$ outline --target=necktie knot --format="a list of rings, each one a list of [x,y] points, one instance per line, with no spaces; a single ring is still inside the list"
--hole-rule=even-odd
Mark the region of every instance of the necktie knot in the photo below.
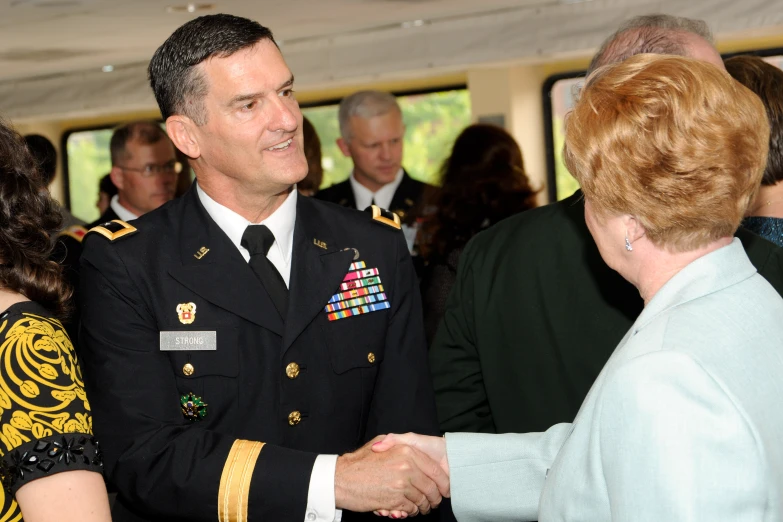
[[[242,236],[241,245],[249,251],[251,257],[260,254],[266,256],[275,240],[274,234],[264,225],[249,225]]]

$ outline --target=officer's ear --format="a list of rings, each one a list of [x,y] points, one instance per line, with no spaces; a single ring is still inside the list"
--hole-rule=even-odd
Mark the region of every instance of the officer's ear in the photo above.
[[[122,169],[118,166],[112,166],[111,170],[109,174],[112,182],[118,190],[124,190],[124,173]]]
[[[191,159],[196,159],[200,157],[200,148],[198,141],[197,125],[188,116],[176,114],[169,117],[166,121],[166,130],[171,140],[178,149]]]
[[[343,138],[341,137],[336,139],[336,143],[338,147],[344,155],[346,157],[351,157],[351,154],[348,142]]]

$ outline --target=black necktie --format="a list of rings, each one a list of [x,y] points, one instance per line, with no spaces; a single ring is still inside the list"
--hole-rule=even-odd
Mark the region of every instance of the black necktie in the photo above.
[[[240,244],[249,251],[250,255],[249,265],[262,283],[280,315],[285,322],[288,303],[288,289],[284,280],[276,268],[267,257],[268,252],[275,240],[274,234],[264,225],[251,225],[246,228]]]

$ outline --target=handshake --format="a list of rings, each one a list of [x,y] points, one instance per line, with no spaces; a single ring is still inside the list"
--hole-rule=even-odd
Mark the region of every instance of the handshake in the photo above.
[[[355,452],[338,457],[335,472],[335,501],[338,508],[359,512],[373,511],[377,515],[399,518],[427,513],[439,505],[443,497],[450,497],[449,469],[444,438],[410,434],[400,435],[380,435]]]

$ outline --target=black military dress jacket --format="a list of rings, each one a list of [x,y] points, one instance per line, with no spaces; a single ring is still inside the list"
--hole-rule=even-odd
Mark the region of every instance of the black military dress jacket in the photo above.
[[[96,226],[119,218],[111,206],[94,222],[83,226],[75,225],[64,230],[58,237],[50,258],[62,266],[64,275],[74,292],[72,302],[78,304],[79,274],[79,262],[83,249],[82,242],[87,231]],[[78,328],[80,313],[78,306],[74,306],[71,311],[69,317],[62,323],[73,343],[74,347],[78,352],[80,345],[78,341]]]
[[[407,172],[403,170],[403,178],[392,199],[389,210],[399,215],[403,222],[409,224],[414,222],[422,208],[422,199],[427,188],[435,189],[435,187],[413,179]],[[318,192],[315,197],[322,200],[331,202],[349,208],[356,208],[355,196],[349,179]]]
[[[288,312],[285,324],[253,271],[235,246],[205,211],[194,187],[186,195],[134,221],[132,228],[110,227],[108,238],[94,232],[86,235],[81,272],[83,370],[94,414],[94,429],[101,442],[107,475],[120,492],[113,513],[114,521],[237,520],[245,512],[248,521],[303,521],[311,472],[317,453],[337,454],[353,450],[379,433],[412,431],[437,434],[434,400],[427,362],[419,296],[413,267],[401,232],[365,213],[299,196],[295,223]],[[363,306],[350,301],[355,295],[388,301],[390,308],[335,319],[333,314]],[[364,262],[363,285],[352,295],[341,293],[358,263]],[[164,350],[164,338],[181,340],[181,350]],[[342,310],[327,312],[328,301],[337,301]],[[214,333],[216,342],[197,344]],[[376,288],[374,295],[362,293],[370,285]]]

